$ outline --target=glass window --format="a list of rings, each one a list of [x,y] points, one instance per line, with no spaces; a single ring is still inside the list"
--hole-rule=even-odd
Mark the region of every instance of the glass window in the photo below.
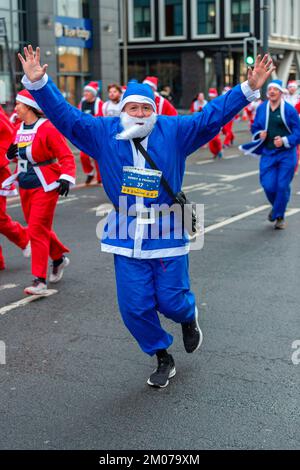
[[[82,48],[72,47],[59,46],[57,49],[58,53],[59,71],[60,73],[69,72],[81,72],[81,62]]]
[[[164,9],[165,9],[164,13],[165,23],[164,28],[165,26],[164,34],[166,36],[184,36],[184,21],[183,17],[184,13],[183,10],[184,6],[183,4],[183,0],[164,0]]]
[[[134,38],[151,38],[151,0],[133,0],[133,11],[134,33]]]
[[[82,16],[82,4],[81,0],[57,0],[57,15],[60,16],[65,16],[75,18],[81,18]]]
[[[207,35],[216,34],[216,23],[217,9],[216,0],[197,0],[197,35]]]
[[[251,8],[251,0],[231,0],[231,33],[242,33],[251,31],[250,23],[251,17],[250,18]]]

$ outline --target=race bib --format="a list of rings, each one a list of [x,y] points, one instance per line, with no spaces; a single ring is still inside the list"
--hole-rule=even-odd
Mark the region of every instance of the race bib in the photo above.
[[[17,134],[15,141],[19,148],[26,147],[32,144],[36,134],[37,133],[33,132],[31,133],[27,133],[21,134],[23,133]]]
[[[149,169],[144,169],[132,167],[123,167],[123,174],[122,193],[131,195],[139,197],[152,198],[157,198],[158,196],[160,183],[162,172],[157,170]]]

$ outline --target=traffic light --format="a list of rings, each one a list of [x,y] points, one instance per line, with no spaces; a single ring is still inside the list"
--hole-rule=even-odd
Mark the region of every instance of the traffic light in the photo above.
[[[253,37],[248,37],[244,39],[244,59],[245,63],[249,66],[253,66],[255,62],[257,54],[257,39]]]

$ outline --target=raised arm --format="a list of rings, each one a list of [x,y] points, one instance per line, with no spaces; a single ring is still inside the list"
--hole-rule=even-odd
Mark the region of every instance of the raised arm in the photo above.
[[[248,81],[235,87],[224,95],[213,100],[204,107],[202,112],[189,116],[179,117],[178,136],[178,144],[187,156],[209,141],[218,134],[222,126],[234,118],[235,115],[250,102],[260,97],[259,90],[275,69],[272,61],[266,54],[263,59],[258,55],[253,70],[249,68],[248,73]]]
[[[33,50],[32,45],[24,48],[25,59],[20,53],[18,56],[22,64],[25,75],[22,80],[23,85],[29,90],[45,114],[58,130],[66,137],[77,147],[90,156],[94,156],[97,151],[97,144],[95,138],[96,135],[98,140],[104,137],[104,126],[101,119],[96,119],[90,115],[84,113],[75,107],[71,106],[64,98],[56,86],[46,73],[47,68],[47,64],[41,66],[40,61],[40,48],[37,47],[36,51]]]

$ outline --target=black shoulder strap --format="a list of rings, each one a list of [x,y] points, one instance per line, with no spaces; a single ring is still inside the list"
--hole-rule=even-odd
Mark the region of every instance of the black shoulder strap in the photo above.
[[[133,141],[137,150],[141,153],[152,169],[156,170],[161,171],[154,162],[148,153],[142,145],[140,139],[133,139]],[[165,178],[163,174],[162,174],[161,178],[161,182],[164,188],[172,199],[176,202],[177,202],[176,196],[175,195],[169,184]]]

